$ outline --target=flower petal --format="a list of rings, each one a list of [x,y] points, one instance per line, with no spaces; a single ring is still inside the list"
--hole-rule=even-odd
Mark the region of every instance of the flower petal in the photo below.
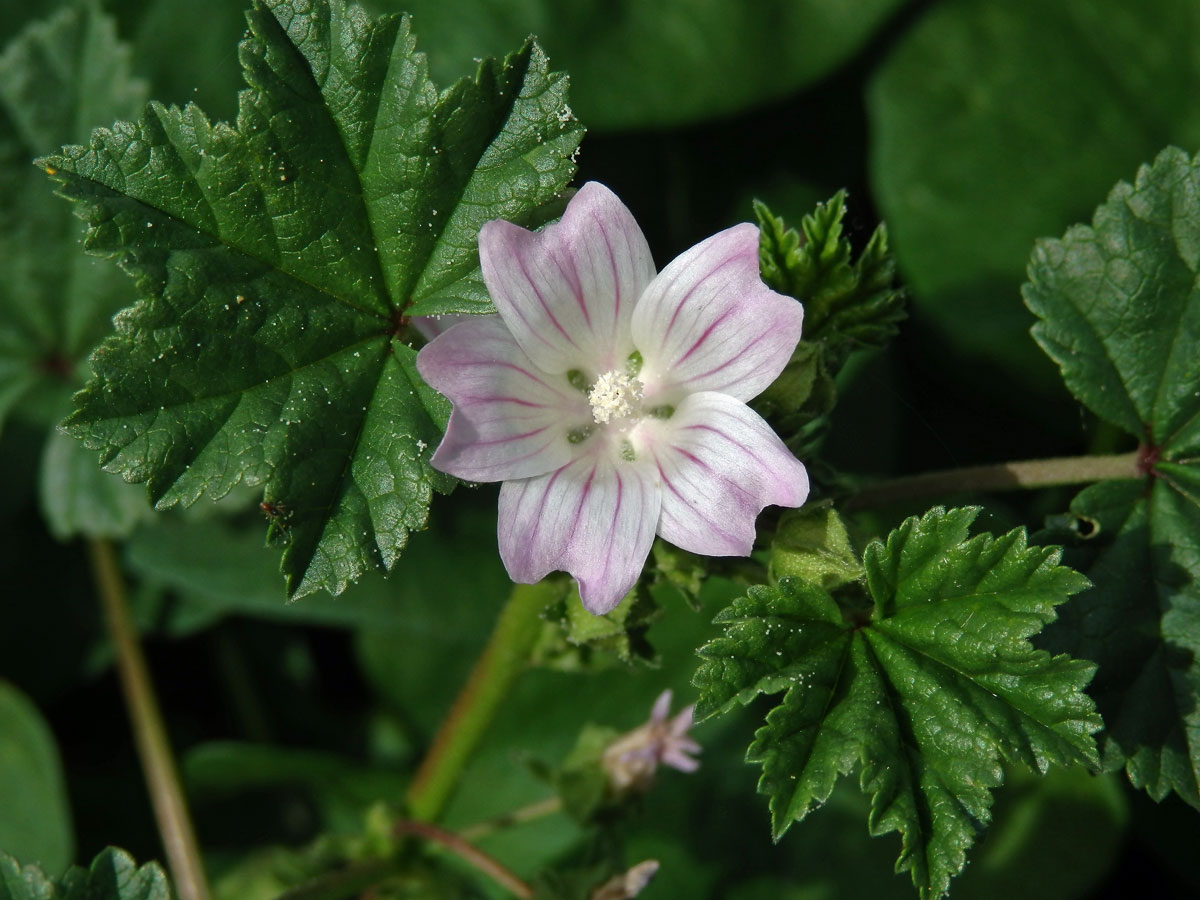
[[[751,224],[742,224],[718,233],[683,253],[667,266],[648,287],[634,313],[631,324],[634,343],[648,363],[642,374],[649,396],[653,383],[664,394],[678,388],[686,393],[717,390],[747,401],[765,389],[782,371],[800,339],[803,311],[801,304],[766,287],[759,275],[759,229]]]
[[[742,402],[723,393],[707,392],[688,396],[645,445],[661,474],[663,498],[658,533],[669,542],[687,551],[710,556],[749,556],[753,545],[756,517],[766,505],[800,506],[808,496],[809,481],[804,467],[763,420]]]
[[[640,295],[656,274],[648,245],[632,214],[606,186],[590,181],[570,200],[561,220],[535,233],[500,219],[485,224],[478,235],[483,278],[499,312],[526,353],[544,371],[557,374],[588,365],[593,370],[584,374],[592,378],[622,365],[633,348],[628,323]]]
[[[569,385],[564,377],[545,375],[528,359],[498,316],[483,316],[456,324],[425,346],[418,355],[417,368],[425,380],[455,404],[445,435],[430,462],[435,468],[470,481],[496,481],[540,475],[562,467],[576,454],[566,436],[572,425],[590,423],[592,418],[586,396]]]
[[[595,615],[610,612],[634,585],[649,554],[659,516],[661,495],[652,466],[611,461],[603,454],[594,453],[579,459],[548,475],[504,483],[500,491],[498,525],[500,554],[512,580],[522,583],[535,583],[554,570],[564,570],[576,577],[584,606]]]
[[[650,717],[650,723],[661,723],[666,721],[668,716],[672,698],[672,691],[668,688],[661,692],[653,705]]]

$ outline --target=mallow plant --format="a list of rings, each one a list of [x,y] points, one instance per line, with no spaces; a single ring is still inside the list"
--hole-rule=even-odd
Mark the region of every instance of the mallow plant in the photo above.
[[[1081,897],[1102,881],[1135,811],[1164,856],[1200,808],[1200,158],[1171,145],[1117,182],[1087,223],[1030,243],[1026,282],[1010,296],[1094,436],[1083,455],[917,469],[881,479],[854,469],[855,452],[888,440],[879,400],[896,392],[870,368],[903,340],[909,301],[885,227],[865,228],[841,189],[822,203],[748,201],[776,189],[751,166],[736,171],[747,201],[710,230],[688,226],[663,239],[653,206],[610,155],[594,172],[577,160],[586,130],[536,36],[439,88],[406,13],[375,14],[340,0],[253,0],[237,54],[244,84],[229,122],[188,104],[149,103],[112,19],[93,3],[69,7],[14,34],[0,57],[0,420],[36,453],[5,452],[14,472],[28,462],[45,528],[67,548],[84,547],[105,633],[75,653],[81,686],[115,670],[149,798],[128,783],[101,795],[81,772],[104,764],[74,746],[89,714],[13,665],[0,690],[0,900],[273,900],[506,897],[575,900],[645,897],[1008,896],[1018,883],[1038,896]],[[696,103],[656,104],[673,79],[659,52],[643,58],[647,96],[605,106],[589,61],[548,12],[542,23],[580,67],[604,131],[704,118]],[[236,728],[216,727],[176,668],[211,659]],[[1049,400],[1027,371],[1006,374],[1004,391],[1035,424]],[[829,69],[866,42],[869,19],[830,23]],[[684,82],[722,115],[751,102],[717,81]],[[88,591],[45,593],[63,623],[89,616]],[[759,104],[778,94],[746,60],[742,87]],[[113,811],[125,805],[158,827],[155,844]],[[795,90],[822,73],[779,65],[778,82]],[[982,341],[1003,345],[1013,335],[981,313]],[[955,324],[935,333],[950,381]],[[605,22],[639,33],[617,10]],[[915,412],[897,431],[929,427]]]

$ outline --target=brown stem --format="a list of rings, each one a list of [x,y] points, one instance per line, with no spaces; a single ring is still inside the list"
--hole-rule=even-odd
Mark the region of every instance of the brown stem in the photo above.
[[[867,486],[847,502],[845,508],[847,512],[930,496],[938,496],[965,492],[994,491],[1039,488],[1116,479],[1136,479],[1144,476],[1138,465],[1138,452],[1123,454],[1011,462],[938,471],[904,477]]]
[[[210,894],[199,850],[160,709],[127,601],[127,592],[112,542],[95,538],[88,545],[90,559],[108,630],[115,648],[119,679],[171,876],[180,900],[209,900]]]
[[[400,820],[394,824],[394,832],[399,835],[410,834],[440,844],[522,900],[530,900],[534,894],[532,887],[518,877],[494,858],[474,846],[459,835],[429,823],[415,820]]]

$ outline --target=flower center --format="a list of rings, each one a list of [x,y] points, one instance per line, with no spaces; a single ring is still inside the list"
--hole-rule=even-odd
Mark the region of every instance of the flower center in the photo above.
[[[603,374],[597,379],[588,392],[588,396],[594,420],[598,424],[605,424],[615,421],[640,416],[643,391],[643,386],[638,378],[613,369]]]

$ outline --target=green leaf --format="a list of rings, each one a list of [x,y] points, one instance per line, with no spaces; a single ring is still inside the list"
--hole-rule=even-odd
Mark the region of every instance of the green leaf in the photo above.
[[[42,511],[50,532],[61,541],[78,534],[90,537],[120,538],[127,537],[139,523],[150,517],[151,511],[143,492],[98,468],[93,455],[78,442],[55,430],[47,438],[40,465],[39,488]]]
[[[695,684],[702,689],[696,716],[704,718],[752,701],[758,694],[786,692],[749,748],[746,759],[764,766],[758,789],[769,797],[775,838],[828,798],[838,777],[860,767],[860,786],[871,798],[870,833],[901,832],[903,846],[896,871],[909,871],[922,897],[939,897],[965,862],[965,852],[990,819],[991,790],[1003,781],[1002,762],[1020,763],[1041,773],[1052,763],[1098,762],[1092,733],[1102,725],[1083,689],[1095,670],[1091,664],[1035,649],[1027,640],[1055,618],[1054,607],[1087,586],[1087,579],[1058,563],[1058,550],[1027,547],[1022,528],[1003,536],[966,536],[977,509],[935,510],[906,522],[864,553],[865,583],[873,604],[868,613],[841,607],[823,588],[785,577],[776,588],[755,587],[716,617],[727,633],[704,646]]]
[[[38,386],[50,393],[52,400],[29,405],[29,412],[36,415],[39,407],[53,413],[77,385],[76,368],[105,333],[110,315],[130,298],[129,285],[111,263],[81,256],[75,246],[83,228],[54,197],[43,176],[28,165],[32,159],[69,141],[84,139],[92,127],[135,112],[144,100],[144,85],[130,76],[128,48],[117,40],[113,21],[89,3],[63,10],[47,20],[32,23],[0,52],[0,424],[20,398]]]
[[[407,779],[398,773],[365,766],[335,754],[303,749],[225,741],[202,744],[189,751],[184,761],[183,770],[190,791],[205,801],[282,788],[298,789],[311,798],[319,813],[323,832],[353,835],[360,832],[366,810],[382,799],[401,798]]]
[[[27,863],[34,863],[55,873],[64,869],[72,862],[74,838],[61,762],[53,734],[36,707],[26,696],[7,681],[0,680],[0,795],[3,799],[4,812],[0,819],[0,849]]]
[[[1111,766],[1124,763],[1132,781],[1158,799],[1173,791],[1200,809],[1200,494],[1200,355],[1200,290],[1195,286],[1200,254],[1200,161],[1172,147],[1139,171],[1134,184],[1118,183],[1089,226],[1073,226],[1061,240],[1039,240],[1031,259],[1024,300],[1039,318],[1032,333],[1059,367],[1070,390],[1095,413],[1139,439],[1145,480],[1097,485],[1083,491],[1071,505],[1073,514],[1094,521],[1092,576],[1096,586],[1070,607],[1074,628],[1055,631],[1063,645],[1101,665],[1094,691],[1108,726],[1104,757]]]
[[[362,627],[386,630],[403,626],[411,612],[405,599],[420,567],[402,568],[392,579],[366,578],[338,599],[318,594],[286,604],[272,555],[263,552],[256,530],[217,520],[181,521],[164,517],[152,527],[138,530],[127,543],[126,562],[141,579],[179,594],[180,603],[170,610],[163,610],[162,620],[168,631],[174,631],[176,624],[201,615],[206,624],[230,614],[280,621],[343,627]],[[431,534],[423,533],[413,538],[413,550],[423,557],[430,552]]]
[[[84,359],[107,330],[111,314],[130,299],[129,282],[111,262],[81,256],[75,247],[84,229],[63,204],[55,200],[44,176],[29,165],[30,159],[67,141],[85,138],[91,127],[134,112],[144,100],[144,85],[130,76],[128,48],[117,40],[113,21],[90,2],[30,25],[0,53],[0,428],[10,411],[44,425],[57,421],[66,410],[70,392],[82,385]],[[51,432],[44,449],[39,480],[43,512],[54,535],[62,539],[75,535],[115,537],[126,535],[147,505],[137,489],[96,471],[95,463],[69,447],[73,443]]]
[[[1121,858],[1129,816],[1127,793],[1115,775],[1097,776],[1077,768],[1051,770],[1042,778],[1017,769],[1010,770],[1005,787],[996,794],[995,821],[978,853],[955,886],[954,900],[997,900],[1019,896],[1026,900],[1072,900],[1095,896],[1104,890],[1105,878]]]
[[[33,865],[22,868],[12,857],[0,852],[0,900],[171,900],[171,893],[165,875],[156,863],[138,867],[131,857],[122,850],[110,847],[100,852],[87,870],[75,867],[55,882],[49,879]]]
[[[240,54],[247,83],[235,127],[210,121],[198,108],[150,105],[138,124],[120,123],[45,161],[88,225],[87,249],[121,258],[144,299],[118,317],[118,330],[93,357],[95,373],[65,427],[128,480],[145,481],[158,508],[224,495],[240,483],[265,486],[266,499],[289,509],[283,571],[293,597],[324,589],[336,594],[369,569],[391,570],[413,530],[424,527],[432,493],[451,489],[453,480],[427,465],[448,415],[448,404],[418,378],[406,316],[490,310],[478,269],[476,231],[497,216],[528,225],[541,223],[575,170],[571,158],[583,131],[566,108],[566,78],[549,72],[544,54],[532,41],[502,62],[484,61],[475,76],[438,95],[405,18],[388,16],[372,21],[358,8],[331,1],[273,0],[253,6]]]
[[[1062,231],[1085,214],[1112,184],[1171,141],[1185,147],[1200,146],[1200,111],[1192,100],[1200,89],[1200,9],[1190,0],[1151,0],[1133,6],[1123,0],[1067,0],[1049,4],[1035,0],[968,0],[933,5],[896,44],[868,91],[873,192],[892,231],[902,275],[911,288],[923,320],[933,322],[974,367],[990,361],[1026,384],[1042,383],[1051,371],[1024,335],[1029,320],[1016,297],[1033,239]]]
[[[830,412],[836,401],[834,378],[852,351],[885,346],[897,332],[897,325],[904,317],[905,292],[895,286],[895,263],[888,246],[886,226],[879,225],[856,260],[842,229],[846,210],[844,190],[803,218],[799,233],[757,200],[753,205],[760,227],[760,267],[764,281],[775,290],[799,299],[804,305],[804,335],[780,377],[753,403],[758,411],[773,421],[784,436],[797,436],[806,444],[815,439],[814,422]]]
[[[608,130],[651,128],[715,118],[781,98],[816,80],[850,57],[902,3],[898,0],[761,0],[752,4],[731,0],[676,0],[561,3],[554,0],[467,0],[450,5],[436,0],[406,0],[405,5],[432,46],[440,51],[433,63],[435,75],[446,80],[459,75],[474,57],[496,53],[533,31],[552,55],[573,75],[573,103],[590,127]]]
[[[1040,346],[1059,365],[1070,391],[1100,416],[1161,451],[1166,459],[1176,459],[1200,448],[1200,356],[1193,351],[1200,338],[1200,292],[1194,285],[1200,261],[1200,163],[1174,147],[1163,151],[1152,165],[1140,168],[1134,184],[1120,182],[1096,212],[1091,226],[1073,225],[1062,239],[1039,240],[1035,247],[1023,296],[1040,321],[1031,329]]]

